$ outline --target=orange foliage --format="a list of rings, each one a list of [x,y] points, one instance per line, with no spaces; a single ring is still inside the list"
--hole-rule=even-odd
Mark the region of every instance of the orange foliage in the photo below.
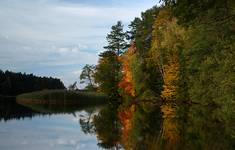
[[[127,143],[126,142],[128,138],[129,131],[132,127],[132,121],[133,115],[135,111],[135,105],[133,105],[129,107],[124,109],[125,110],[119,111],[118,116],[119,119],[123,127],[122,129],[121,140],[119,140],[123,143]]]
[[[122,69],[121,67],[122,73],[122,78],[118,86],[119,86],[119,88],[123,89],[126,93],[134,97],[136,95],[135,92],[133,81],[132,72],[130,70],[129,61],[129,57],[133,55],[135,52],[135,46],[133,43],[129,48],[125,53],[125,54],[120,57],[119,59],[122,63]]]

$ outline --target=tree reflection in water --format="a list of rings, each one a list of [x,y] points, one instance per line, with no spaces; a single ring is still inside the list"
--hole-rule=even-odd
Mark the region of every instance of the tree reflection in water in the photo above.
[[[113,108],[109,105],[107,105],[107,106],[100,110],[99,114],[95,116],[94,117],[95,133],[96,131],[97,138],[99,142],[98,145],[103,148],[112,149],[119,149],[120,145],[119,147],[120,128],[120,124],[117,115],[116,111],[112,109]]]
[[[75,117],[79,118],[81,129],[85,134],[95,134],[97,138],[99,146],[106,149],[117,149],[152,150],[189,150],[187,149],[194,150],[204,149],[213,150],[231,150],[235,149],[235,134],[234,116],[224,116],[224,114],[219,107],[196,105],[188,106],[168,104],[161,105],[143,104],[134,104],[130,106],[123,106],[117,109],[113,109],[110,105],[103,106],[98,113],[94,108],[78,108],[85,111],[84,115],[78,117],[75,112],[79,109],[71,108],[65,108],[65,106],[55,107],[57,108],[44,106],[30,108],[17,104],[14,99],[0,99],[0,120],[9,121],[7,120],[30,118],[40,115],[49,115],[57,113],[67,113],[74,114]],[[225,122],[222,117],[229,117],[229,121]]]
[[[81,118],[79,120],[80,126],[82,130],[85,134],[94,134],[95,132],[95,128],[93,120],[93,118],[95,111],[93,108],[90,108],[86,110],[86,113],[88,114],[80,116]]]
[[[15,98],[6,98],[0,97],[0,121],[2,120],[6,121],[14,119],[24,119],[25,117],[30,118],[31,118],[37,115],[43,115],[43,113],[40,113],[24,106],[20,105],[16,103]]]
[[[178,130],[177,132],[178,126],[176,118],[175,120],[176,116],[176,108],[170,105],[162,105],[161,107],[161,111],[163,114],[162,119],[163,117],[163,120],[160,135],[158,141],[163,141],[164,144],[162,145],[162,142],[158,143],[164,147],[164,149],[174,149],[179,142],[180,138]]]
[[[228,125],[223,122],[217,117],[219,108],[207,106],[194,105],[190,106],[176,105],[171,103],[158,106],[149,104],[129,106],[124,108],[118,109],[117,113],[108,106],[102,109],[99,114],[94,116],[94,129],[101,147],[109,149],[118,149],[118,148],[130,150],[132,149],[139,150],[185,150],[189,149],[194,150],[202,149],[215,150],[231,150],[235,148],[235,141],[233,132],[227,132],[234,130],[234,126]]]

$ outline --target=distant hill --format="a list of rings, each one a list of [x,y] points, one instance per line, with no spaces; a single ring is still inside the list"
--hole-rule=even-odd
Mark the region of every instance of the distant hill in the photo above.
[[[17,73],[9,71],[5,71],[0,70],[0,95],[7,96],[15,96],[22,93],[36,91],[46,89],[65,89],[65,87],[63,83],[60,79],[49,77],[39,77],[32,74],[21,73]]]

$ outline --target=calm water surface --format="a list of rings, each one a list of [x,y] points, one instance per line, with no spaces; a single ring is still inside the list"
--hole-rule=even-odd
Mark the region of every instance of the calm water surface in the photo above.
[[[91,150],[100,149],[97,145],[97,139],[95,134],[85,134],[82,129],[80,125],[80,120],[86,120],[90,116],[95,114],[99,111],[100,107],[86,108],[78,110],[72,110],[72,112],[62,112],[64,111],[54,113],[44,112],[44,113],[16,104],[14,100],[8,100],[11,102],[1,102],[0,109],[0,150],[27,150],[25,149],[34,150],[73,150],[78,149]]]
[[[108,105],[100,107],[86,107],[82,108],[62,106],[54,106],[50,105],[44,106],[23,106],[18,104],[13,100],[0,100],[0,150],[75,150],[118,149],[149,150],[235,150],[235,116],[233,112],[227,112],[223,109],[212,106],[195,105],[185,106],[180,106],[173,104],[169,104],[155,105],[151,103],[139,103],[119,108],[118,111],[112,105]]]

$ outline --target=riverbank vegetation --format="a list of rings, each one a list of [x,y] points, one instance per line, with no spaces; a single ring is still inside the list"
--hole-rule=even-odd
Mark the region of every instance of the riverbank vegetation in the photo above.
[[[28,93],[22,94],[17,96],[17,102],[21,104],[40,105],[57,105],[55,106],[62,105],[79,106],[88,105],[92,105],[105,104],[107,98],[105,94],[93,92],[88,92],[64,90],[41,90],[43,91],[39,91]]]

